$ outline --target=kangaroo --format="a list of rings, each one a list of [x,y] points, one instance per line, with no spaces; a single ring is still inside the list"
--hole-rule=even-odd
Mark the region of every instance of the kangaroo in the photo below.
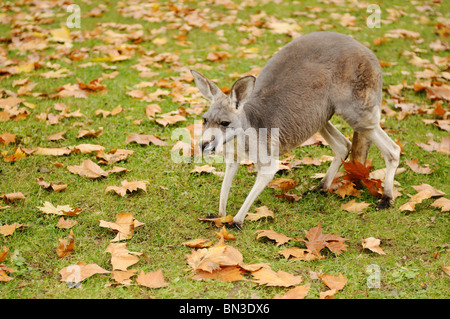
[[[249,141],[261,147],[266,146],[268,157],[272,154],[268,149],[277,149],[279,154],[283,154],[298,146],[318,131],[330,146],[335,156],[322,180],[315,190],[327,192],[342,163],[351,151],[351,159],[365,164],[372,141],[381,152],[385,160],[386,172],[382,198],[378,203],[377,210],[387,208],[394,204],[393,187],[395,173],[399,163],[400,147],[380,128],[380,120],[382,96],[382,72],[378,61],[373,52],[350,36],[333,32],[314,32],[295,39],[284,47],[269,60],[257,77],[247,76],[240,78],[233,85],[229,96],[224,94],[216,84],[198,72],[191,70],[197,87],[205,98],[211,102],[210,108],[203,114],[204,126],[199,144],[204,154],[213,153],[234,141],[248,129],[254,129],[260,142]],[[260,165],[265,156],[258,156],[255,164],[257,175],[255,183],[240,209],[233,219],[233,223],[241,228],[248,210],[255,200],[273,178],[278,169],[277,165]],[[225,216],[228,196],[232,181],[240,164],[235,156],[225,161],[226,167],[220,195],[219,216]],[[354,129],[353,144],[329,121],[334,113],[340,116]],[[261,128],[270,129],[277,128],[276,143],[268,142],[268,135],[263,137],[258,133]],[[241,151],[248,152],[248,145]]]

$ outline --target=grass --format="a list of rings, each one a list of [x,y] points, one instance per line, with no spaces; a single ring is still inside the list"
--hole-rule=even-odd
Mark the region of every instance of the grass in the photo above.
[[[19,271],[10,275],[15,279],[0,283],[1,298],[250,298],[254,296],[268,299],[287,290],[282,288],[260,286],[250,281],[227,283],[216,281],[201,282],[190,279],[185,256],[192,251],[181,242],[201,237],[213,240],[217,229],[206,223],[199,222],[198,217],[217,213],[221,179],[218,175],[192,175],[193,164],[176,164],[171,161],[169,147],[126,145],[125,138],[130,133],[150,134],[170,138],[173,129],[193,123],[195,117],[189,117],[188,122],[163,127],[145,117],[145,102],[133,99],[126,94],[144,80],[132,66],[138,63],[139,52],[131,59],[108,65],[118,66],[119,76],[103,81],[109,94],[91,94],[88,99],[67,98],[53,99],[27,96],[26,100],[37,106],[25,120],[0,122],[0,132],[16,133],[19,142],[8,146],[0,145],[0,150],[12,152],[14,147],[57,147],[89,143],[102,145],[108,150],[115,148],[133,149],[135,153],[125,162],[117,163],[130,171],[122,175],[113,174],[100,180],[92,180],[72,174],[65,168],[55,168],[50,161],[56,160],[66,165],[79,165],[84,158],[96,159],[94,155],[73,154],[56,158],[34,155],[13,163],[0,162],[0,194],[22,192],[27,200],[8,203],[11,207],[0,211],[0,225],[18,222],[28,226],[7,237],[0,236],[0,245],[10,249],[4,264]],[[334,298],[449,298],[449,278],[440,268],[449,265],[449,215],[430,206],[432,199],[426,200],[413,212],[402,212],[398,208],[409,199],[406,195],[398,198],[395,207],[381,211],[374,210],[376,200],[365,191],[359,199],[374,204],[361,215],[340,210],[340,204],[349,201],[334,195],[310,194],[293,203],[276,198],[277,190],[266,188],[252,208],[265,205],[275,212],[276,219],[245,223],[241,231],[231,231],[238,239],[230,244],[239,250],[247,263],[268,262],[272,268],[303,276],[305,283],[312,283],[307,298],[316,298],[327,288],[320,281],[311,279],[310,271],[345,275],[349,283]],[[390,24],[382,23],[380,28],[368,29],[364,21],[367,16],[365,9],[306,1],[286,2],[280,4],[262,3],[238,11],[233,23],[222,25],[211,31],[194,28],[188,32],[189,47],[179,46],[172,36],[179,34],[176,27],[156,36],[167,36],[168,42],[158,48],[150,40],[138,44],[142,51],[170,52],[179,55],[179,65],[192,67],[192,60],[213,66],[211,70],[201,70],[206,76],[218,80],[219,87],[232,87],[231,72],[244,73],[257,66],[263,66],[269,57],[292,38],[267,31],[253,43],[244,46],[239,41],[249,35],[237,29],[255,15],[264,12],[279,19],[292,17],[301,27],[304,34],[318,30],[319,25],[307,23],[317,18],[328,19],[323,23],[336,25],[329,30],[350,34],[370,47],[381,61],[398,63],[385,69],[384,88],[405,81],[411,86],[414,82],[414,71],[423,70],[408,63],[408,58],[399,55],[413,45],[426,51],[419,56],[431,60],[433,55],[446,56],[445,52],[436,53],[429,49],[429,43],[439,38],[434,31],[438,16],[448,16],[449,3],[432,4],[433,11],[421,12],[407,1],[385,1],[380,5],[384,20],[389,8],[406,13]],[[113,221],[119,212],[130,212],[144,224],[128,242],[128,250],[146,253],[149,259],[142,258],[133,268],[147,272],[161,268],[169,285],[158,290],[135,285],[104,288],[111,280],[109,275],[95,275],[82,282],[82,289],[68,289],[58,273],[63,268],[81,261],[110,269],[110,255],[104,252],[114,234],[99,225],[99,219]],[[405,149],[400,166],[407,169],[395,179],[401,184],[402,194],[416,194],[410,186],[427,183],[449,194],[449,157],[440,153],[423,151],[415,142],[427,142],[431,133],[438,142],[449,133],[421,121],[435,116],[412,114],[401,121],[391,117],[385,118],[385,127],[395,141],[399,136]],[[274,243],[256,238],[255,230],[272,229],[291,237],[303,237],[305,231],[320,224],[324,233],[337,234],[348,239],[349,249],[337,257],[330,252],[325,260],[308,262],[285,260]],[[12,82],[25,77],[38,84],[33,91],[50,93],[64,84],[75,83],[77,78],[85,82],[100,77],[105,70],[99,65],[83,69],[75,67],[98,56],[90,50],[87,60],[68,63],[67,59],[50,60],[49,55],[57,52],[51,47],[42,52],[45,62],[59,63],[73,72],[70,77],[47,80],[36,76],[40,70],[1,79],[2,88],[15,91]],[[93,30],[98,23],[142,24],[146,35],[171,23],[162,21],[157,23],[125,17],[118,12],[118,1],[93,1],[89,4],[77,0],[82,12],[81,32]],[[81,208],[83,212],[74,218],[79,222],[73,229],[76,240],[75,253],[59,259],[55,252],[59,238],[67,238],[68,230],[56,228],[57,216],[44,215],[36,208],[45,202]],[[254,176],[241,167],[231,190],[227,212],[236,213],[254,182]],[[70,118],[52,126],[36,120],[37,115],[59,102],[69,105],[71,112],[80,108],[87,118],[77,119]],[[311,175],[325,172],[329,164],[318,167],[309,166],[276,175],[297,180],[299,185],[290,192],[299,194],[318,183]],[[396,27],[418,32],[425,42],[417,44],[407,39],[394,39],[375,47],[371,40]],[[118,185],[124,180],[149,180],[147,192],[134,193],[121,197],[104,191],[107,186]],[[207,21],[220,21],[234,14],[222,4],[205,6],[190,0],[182,5],[203,10]],[[332,155],[331,149],[323,146],[308,146],[292,150],[297,157]],[[371,236],[381,239],[386,255],[382,256],[361,248],[361,239]],[[79,128],[74,124],[81,121],[88,128],[104,127],[104,134],[96,138],[75,139]],[[329,16],[333,13],[348,13],[356,17],[358,30],[347,29]],[[416,174],[405,165],[405,159],[419,158],[419,165],[429,164],[434,171],[431,175]],[[218,62],[205,61],[208,52],[224,44],[232,58]],[[60,193],[48,192],[35,183],[40,176],[49,182],[69,184],[68,189]],[[381,288],[368,289],[368,265],[380,266]],[[62,8],[53,8],[55,22],[39,26],[45,30],[59,28],[68,15]],[[111,110],[120,104],[126,112],[104,119],[93,114],[98,108]],[[423,93],[404,90],[408,102],[432,105]],[[162,68],[151,68],[161,74],[154,79],[179,75],[170,63],[162,63]],[[106,43],[97,38],[73,43],[73,48],[92,48]],[[86,13],[103,2],[109,10],[100,17],[87,17]],[[379,151],[373,147],[369,155],[376,169],[385,167]],[[175,110],[180,106],[168,97],[158,103],[164,112]],[[258,48],[256,57],[238,59],[242,47]],[[44,137],[68,129],[65,141],[49,142]],[[352,131],[340,118],[334,117],[332,121],[344,134],[351,135]],[[25,59],[28,55],[8,49],[7,58]],[[0,34],[7,37],[13,25],[1,23]],[[309,7],[320,7],[315,18],[298,13],[311,13]],[[426,16],[430,23],[418,23],[418,16]],[[32,6],[20,6],[22,12],[30,12]],[[131,122],[139,119],[143,120],[139,127]],[[42,167],[48,168],[50,173],[39,172]],[[224,164],[214,164],[222,172]],[[222,38],[215,33],[224,29]],[[159,10],[168,10],[163,2]],[[400,71],[410,71],[406,77]],[[3,52],[8,44],[1,44]],[[8,11],[0,16],[13,14]]]

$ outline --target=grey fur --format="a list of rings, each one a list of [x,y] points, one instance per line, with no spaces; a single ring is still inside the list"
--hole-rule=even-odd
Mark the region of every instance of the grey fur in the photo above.
[[[387,168],[384,192],[379,208],[384,208],[393,204],[393,181],[399,158],[399,148],[380,127],[380,109],[382,98],[382,71],[376,56],[366,47],[349,36],[332,32],[315,32],[297,38],[283,48],[271,58],[254,81],[249,77],[240,78],[233,86],[230,98],[214,87],[214,83],[193,70],[196,84],[205,97],[212,101],[211,107],[202,117],[207,120],[202,140],[203,145],[209,145],[205,149],[213,150],[221,147],[220,142],[207,135],[208,128],[217,128],[225,130],[220,123],[224,121],[230,122],[229,129],[237,134],[239,128],[279,128],[279,155],[287,152],[301,144],[318,131],[327,140],[336,156],[319,188],[327,191],[337,171],[351,149],[355,153],[361,153],[356,158],[364,163],[371,140],[380,149],[384,156]],[[234,222],[241,225],[248,210],[253,201],[277,172],[273,171],[265,177],[258,173],[255,185],[241,209],[235,217]],[[341,116],[355,131],[356,142],[354,146],[328,121],[335,113]],[[232,178],[226,174],[221,194],[220,215],[225,215],[226,199]],[[234,175],[236,166],[226,168]]]

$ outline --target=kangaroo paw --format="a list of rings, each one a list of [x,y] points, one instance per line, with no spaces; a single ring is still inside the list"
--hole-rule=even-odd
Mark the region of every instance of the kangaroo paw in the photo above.
[[[376,207],[376,210],[385,209],[386,209],[392,206],[394,201],[393,200],[392,198],[383,195],[380,201]]]

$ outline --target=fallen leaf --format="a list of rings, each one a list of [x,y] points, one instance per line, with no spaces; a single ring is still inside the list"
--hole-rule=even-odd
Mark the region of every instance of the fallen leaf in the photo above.
[[[258,239],[262,237],[267,237],[272,240],[276,241],[276,246],[279,246],[286,243],[292,239],[292,238],[286,236],[286,235],[279,233],[276,232],[272,230],[259,230],[255,232],[258,233],[257,238]]]
[[[324,292],[320,292],[319,297],[319,299],[332,299],[338,291],[339,290],[333,289],[329,289],[331,290],[328,290]]]
[[[382,248],[379,246],[381,242],[380,239],[374,238],[375,237],[370,237],[368,238],[362,239],[362,245],[363,249],[368,249],[381,255],[386,255]]]
[[[65,239],[59,239],[59,244],[56,250],[56,252],[59,258],[60,258],[64,257],[73,252],[74,252],[74,246],[75,238],[74,234],[72,230],[70,230],[70,233],[68,237],[68,241]]]
[[[424,200],[432,197],[432,193],[428,190],[423,190],[411,197],[409,201],[402,205],[399,209],[401,211],[415,211],[415,208],[416,204],[420,203]]]
[[[290,259],[292,257],[293,260],[299,260],[308,261],[324,259],[326,257],[319,255],[319,256],[313,253],[310,250],[306,249],[302,249],[297,247],[288,247],[290,248],[283,249],[279,251],[279,254],[283,255],[286,259]]]
[[[412,185],[411,187],[415,189],[418,192],[425,190],[431,191],[430,192],[432,197],[437,197],[446,195],[445,194],[445,193],[441,191],[436,189],[432,186],[428,184],[424,183],[420,184],[422,185]]]
[[[142,135],[133,133],[128,136],[126,140],[126,144],[133,142],[143,145],[149,145],[150,142],[158,146],[167,146],[168,144],[157,137],[153,135]]]
[[[111,242],[115,242],[132,238],[135,228],[145,224],[140,222],[134,218],[132,213],[127,213],[123,212],[118,214],[115,222],[111,222],[100,220],[100,227],[108,228],[118,234]]]
[[[347,283],[348,279],[344,277],[340,272],[338,276],[336,276],[325,274],[321,275],[320,278],[324,284],[328,286],[330,289],[334,289],[338,291],[343,289]]]
[[[78,135],[75,137],[77,138],[90,137],[96,137],[100,136],[103,132],[103,127],[101,127],[97,130],[93,130],[95,129],[90,130],[88,129],[83,129],[79,130]]]
[[[67,155],[71,153],[71,151],[70,149],[66,147],[58,148],[44,148],[38,147],[34,149],[33,154],[35,155],[39,155],[58,156]]]
[[[14,223],[10,225],[7,224],[3,225],[0,226],[0,234],[4,235],[5,237],[8,236],[12,235],[15,231],[15,230],[24,226],[25,225],[21,224],[14,222],[16,223]]]
[[[70,219],[65,220],[64,217],[61,217],[56,225],[56,227],[63,229],[69,229],[78,224],[78,222],[74,220],[68,220]]]
[[[215,232],[216,234],[216,238],[222,239],[225,240],[236,240],[236,239],[233,234],[229,233],[225,226],[223,226],[219,232]]]
[[[110,243],[105,252],[110,253],[111,255],[111,263],[114,270],[119,270],[126,271],[128,267],[129,267],[135,264],[140,260],[138,256],[143,256],[143,254],[138,252],[131,252],[126,248],[127,244],[125,243]]]
[[[157,271],[153,272],[144,273],[144,271],[140,271],[142,272],[136,277],[136,283],[139,285],[144,286],[150,288],[159,288],[164,287],[170,285],[165,280],[163,276],[163,274],[161,269],[160,267]]]
[[[15,143],[15,139],[17,135],[18,134],[11,134],[6,132],[0,135],[0,144],[3,144],[7,146],[11,143]]]
[[[74,287],[86,279],[96,274],[106,274],[111,272],[104,269],[96,264],[87,264],[83,262],[78,262],[77,264],[68,266],[60,270],[59,273],[61,277],[60,281],[65,282],[74,286]]]
[[[65,184],[57,184],[49,183],[45,182],[43,178],[41,176],[37,181],[38,185],[42,186],[45,189],[53,189],[53,191],[58,192],[65,190],[67,187],[67,185]]]
[[[252,272],[252,276],[256,279],[253,281],[260,285],[273,286],[288,287],[297,285],[302,282],[303,279],[301,275],[297,276],[291,274],[280,270],[276,272],[269,268],[261,268],[259,271]]]
[[[93,179],[99,178],[101,177],[105,177],[109,174],[101,168],[95,163],[88,159],[89,160],[83,160],[82,164],[78,166],[67,166],[67,169],[72,173],[87,177]]]
[[[327,234],[323,234],[321,228],[321,224],[318,225],[305,232],[305,237],[308,239],[297,239],[300,241],[304,242],[307,248],[315,255],[320,256],[320,251],[325,247],[329,249],[334,253],[338,255],[344,250],[346,250],[347,246],[344,241],[348,240],[337,235]]]
[[[248,213],[245,219],[246,220],[250,221],[254,221],[258,220],[262,218],[275,218],[274,213],[274,212],[270,210],[267,206],[263,206],[255,209],[256,213]]]
[[[37,207],[40,211],[46,214],[51,214],[62,215],[73,216],[78,214],[82,211],[81,210],[77,208],[74,209],[68,205],[60,205],[56,206],[56,207],[49,202],[45,200],[43,207]]]
[[[147,192],[146,187],[146,183],[147,185],[148,181],[139,181],[129,182],[125,180],[121,182],[121,186],[109,186],[105,189],[105,193],[112,191],[116,192],[117,194],[121,196],[125,196],[127,192],[131,192],[136,191],[141,188],[144,192]]]
[[[405,161],[406,165],[410,167],[415,173],[422,174],[431,174],[433,171],[434,170],[429,168],[429,164],[425,164],[424,167],[419,166],[418,163],[418,158],[415,158],[411,160],[406,159]]]
[[[197,250],[193,251],[190,255],[186,255],[186,260],[188,264],[195,271],[200,270],[212,273],[213,272],[221,269],[221,267],[228,266],[236,266],[242,264],[243,260],[242,254],[235,248],[231,246],[220,243],[220,244],[208,248],[204,248]]]
[[[283,178],[279,178],[272,180],[268,185],[269,189],[270,188],[283,190],[281,191],[285,192],[295,187],[295,186],[299,184],[295,181],[291,179]]]
[[[445,212],[450,211],[450,200],[443,197],[439,199],[438,199],[431,204],[431,206],[438,208],[441,208],[441,212]]]
[[[354,199],[345,204],[341,204],[341,209],[342,209],[349,212],[360,212],[370,206],[370,203],[362,202],[357,203]]]
[[[308,293],[310,288],[310,283],[306,285],[298,286],[293,288],[289,290],[284,294],[282,295],[278,294],[274,296],[274,299],[304,299]]]
[[[227,215],[223,217],[218,217],[202,218],[198,218],[200,221],[213,222],[216,227],[220,227],[227,224],[231,224],[233,221],[233,216],[231,215]]]
[[[203,238],[200,238],[196,239],[181,243],[184,245],[193,248],[203,248],[210,247],[213,243],[214,242]]]
[[[14,192],[16,193],[11,193],[0,195],[0,199],[1,198],[7,201],[12,202],[16,200],[25,200],[25,196],[20,192]]]

